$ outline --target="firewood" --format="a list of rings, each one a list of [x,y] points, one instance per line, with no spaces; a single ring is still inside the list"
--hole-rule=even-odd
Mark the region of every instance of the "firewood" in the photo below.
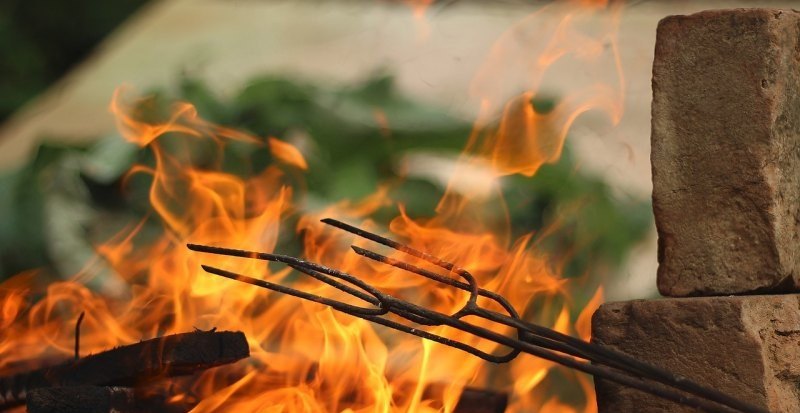
[[[129,345],[119,347],[58,365],[0,378],[0,409],[25,403],[26,394],[35,389],[51,387],[90,385],[100,386],[133,386],[149,382],[159,378],[186,375],[191,374],[224,364],[232,363],[249,356],[249,348],[244,334],[240,332],[197,331],[156,338]]]
[[[465,388],[462,393],[454,409],[454,413],[501,413],[505,412],[508,402],[508,394],[483,389],[469,388]]]
[[[463,390],[455,407],[452,413],[501,413],[505,412],[508,402],[508,396],[506,393],[485,389],[470,387],[465,387]],[[424,398],[438,398],[442,397],[446,386],[440,383],[431,383],[425,387],[424,394]]]
[[[169,402],[167,395],[150,392],[149,394],[137,389],[122,387],[96,386],[69,386],[67,387],[59,387],[41,388],[32,390],[27,398],[26,405],[28,413],[147,413],[155,412],[164,413],[186,413],[194,407],[192,403],[178,402]]]
[[[141,390],[123,387],[85,386],[38,388],[31,391],[27,398],[27,413],[148,413],[152,412],[169,413],[184,413],[190,411],[196,404],[187,402],[170,402],[167,395],[153,393],[144,395]],[[507,394],[469,387],[464,389],[455,408],[453,413],[503,413],[507,405]],[[431,384],[425,393],[445,387]]]

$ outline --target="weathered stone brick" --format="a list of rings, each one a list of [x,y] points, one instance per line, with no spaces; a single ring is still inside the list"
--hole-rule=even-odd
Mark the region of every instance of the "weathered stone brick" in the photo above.
[[[658,287],[662,294],[670,296],[715,295],[800,291],[800,12],[770,9],[737,9],[708,11],[686,16],[669,16],[659,23],[653,71],[652,136],[653,205],[659,237]]]
[[[800,295],[782,295],[676,298],[621,302],[604,304],[595,313],[592,320],[592,341],[604,344],[661,367],[765,408],[772,412],[800,412]],[[599,413],[657,413],[692,412],[696,411],[635,390],[597,378],[596,385]]]

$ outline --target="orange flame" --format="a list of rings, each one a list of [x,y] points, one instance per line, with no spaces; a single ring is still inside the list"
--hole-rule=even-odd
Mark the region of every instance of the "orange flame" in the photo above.
[[[269,147],[272,153],[277,159],[286,164],[294,166],[302,170],[308,170],[308,165],[305,159],[299,150],[291,144],[284,142],[271,136],[268,140]]]
[[[497,173],[503,175],[519,173],[531,177],[542,164],[553,162],[559,158],[567,134],[575,120],[582,114],[591,110],[604,111],[615,126],[620,121],[623,111],[624,81],[617,43],[617,32],[622,9],[622,2],[591,1],[583,0],[552,4],[525,18],[503,34],[493,47],[485,63],[473,81],[472,93],[483,101],[482,111],[470,144],[471,150],[490,160]],[[588,75],[573,79],[563,98],[549,111],[537,111],[533,103],[547,76],[565,66],[593,68]],[[486,119],[492,115],[504,106],[500,126],[495,130],[486,130]],[[611,82],[604,78],[604,69],[617,75]]]
[[[154,213],[96,248],[98,254],[131,285],[126,300],[102,297],[85,288],[86,274],[48,286],[44,298],[30,305],[34,274],[22,274],[0,285],[0,369],[42,357],[65,357],[71,354],[73,327],[66,322],[86,310],[82,341],[84,354],[160,335],[214,327],[246,333],[252,357],[235,365],[204,372],[192,387],[192,394],[201,400],[193,412],[231,411],[288,412],[451,412],[464,385],[496,385],[513,394],[510,411],[596,412],[591,380],[577,374],[569,377],[586,394],[582,409],[549,394],[542,386],[556,366],[539,359],[521,356],[509,369],[507,383],[488,383],[493,371],[481,360],[446,347],[380,328],[324,307],[208,275],[199,268],[204,263],[330,297],[347,299],[330,287],[256,261],[194,254],[183,246],[189,242],[271,252],[276,249],[289,218],[296,219],[296,230],[302,233],[303,255],[309,259],[356,274],[383,290],[449,314],[463,306],[464,294],[388,267],[366,262],[348,251],[352,236],[324,228],[317,220],[324,216],[338,217],[368,229],[381,230],[369,217],[381,207],[393,204],[386,185],[365,199],[344,202],[308,213],[301,194],[290,185],[286,175],[309,168],[300,150],[284,140],[257,137],[204,121],[190,103],[177,103],[166,121],[144,121],[122,87],[114,95],[110,108],[124,138],[152,151],[156,165],[133,167],[126,179],[150,178],[149,200]],[[483,100],[482,112],[458,168],[484,167],[490,176],[484,188],[455,184],[466,175],[457,170],[433,218],[410,217],[402,207],[389,226],[392,236],[408,240],[411,245],[468,269],[484,288],[501,293],[519,310],[540,302],[535,321],[588,339],[590,314],[603,298],[599,289],[573,325],[570,291],[574,283],[560,275],[557,262],[538,251],[532,233],[513,241],[498,183],[502,176],[513,174],[533,175],[544,164],[558,159],[569,128],[580,114],[592,109],[603,109],[615,123],[621,115],[622,80],[614,35],[620,8],[600,2],[582,1],[547,15],[549,33],[532,29],[542,23],[543,11],[524,19],[499,40],[472,88]],[[549,68],[571,55],[582,63],[601,57],[608,44],[619,76],[616,86],[598,82],[570,93],[549,112],[538,112],[532,103]],[[245,179],[221,170],[222,159],[200,166],[193,164],[191,146],[210,143],[220,153],[230,139],[268,148],[278,162]],[[462,333],[434,327],[434,332],[493,351],[500,349]],[[593,37],[581,30],[580,23],[599,13],[603,26]],[[158,222],[163,230],[155,237],[144,228]],[[522,84],[510,84],[516,70],[523,70]],[[421,17],[430,1],[413,2]],[[519,38],[525,45],[538,44],[541,49],[520,51]],[[438,394],[430,396],[429,384],[443,385]],[[377,121],[389,129],[384,115],[376,111]],[[498,124],[489,121],[502,108]],[[499,328],[476,319],[479,325]],[[175,402],[189,395],[176,394]]]

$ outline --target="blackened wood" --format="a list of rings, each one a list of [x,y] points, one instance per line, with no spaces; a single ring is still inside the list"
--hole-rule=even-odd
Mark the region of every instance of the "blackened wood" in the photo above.
[[[508,394],[481,389],[469,388],[465,388],[462,393],[453,413],[501,413],[505,412],[508,402]]]
[[[62,387],[41,388],[32,390],[27,398],[26,405],[28,413],[148,413],[156,412],[163,413],[185,413],[195,407],[191,404],[180,402],[170,402],[164,393],[146,393],[140,390],[124,387],[92,386],[70,386]]]
[[[455,407],[452,413],[501,413],[505,412],[508,402],[508,397],[507,393],[471,387],[465,387],[463,390]],[[440,383],[430,383],[424,390],[423,397],[427,399],[442,399],[446,386]]]
[[[164,377],[170,377],[190,374],[217,366],[234,362],[249,356],[249,349],[244,333],[238,332],[196,331],[157,338],[119,347],[58,365],[0,378],[0,410],[15,405],[24,404],[26,394],[34,389],[50,387],[87,385],[108,386],[133,386]]]

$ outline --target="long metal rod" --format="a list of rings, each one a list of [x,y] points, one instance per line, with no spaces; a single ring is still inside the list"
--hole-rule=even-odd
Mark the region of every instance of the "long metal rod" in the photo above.
[[[521,320],[516,309],[501,295],[478,287],[476,280],[469,272],[453,264],[390,239],[332,219],[324,219],[325,223],[429,262],[462,278],[465,283],[353,245],[353,250],[360,255],[469,292],[471,296],[460,310],[450,315],[431,310],[384,293],[353,275],[315,263],[288,256],[190,244],[189,248],[195,251],[285,263],[295,269],[369,304],[369,308],[357,306],[255,278],[208,266],[202,268],[209,273],[323,304],[345,313],[407,333],[456,348],[495,363],[507,362],[523,352],[685,405],[716,413],[736,411],[751,413],[768,413],[765,409],[749,404],[714,389],[710,389],[683,377],[638,360],[626,354]],[[389,313],[423,326],[448,326],[509,348],[509,353],[500,356],[487,353],[473,346],[386,318]],[[467,315],[479,317],[517,329],[517,338],[513,338],[462,320]],[[503,314],[480,307],[476,302],[479,295],[499,303],[508,314]],[[589,361],[593,364],[578,360],[574,357]]]
[[[488,320],[521,330],[533,335],[548,338],[560,344],[557,348],[551,347],[556,350],[561,351],[635,373],[696,395],[700,395],[728,406],[737,406],[738,400],[715,389],[706,388],[682,375],[675,374],[636,359],[624,353],[578,339],[560,332],[514,318],[480,307],[475,307],[461,312],[484,318]],[[441,276],[410,264],[397,260],[357,247],[351,247],[360,255],[429,278],[434,275]],[[451,286],[462,288],[457,281],[445,278]],[[524,341],[530,341],[530,335],[526,334],[519,338]],[[567,347],[573,351],[564,351]]]
[[[605,366],[586,363],[533,344],[513,339],[451,317],[440,313],[435,314],[422,312],[431,319],[499,344],[508,346],[538,357],[560,364],[567,367],[649,393],[683,405],[697,408],[710,413],[730,413],[731,410],[712,401],[690,395],[655,383],[649,382],[642,378],[626,374]],[[382,317],[339,310],[345,313],[410,334],[456,348],[484,359],[483,352],[470,345],[432,333],[405,325]],[[212,274],[316,302],[320,301],[299,290],[276,289],[276,284],[210,266],[203,266],[204,270]],[[755,408],[751,410],[740,410],[746,412],[766,413],[766,411]],[[404,311],[401,303],[400,307],[392,311]],[[425,309],[417,308],[410,311],[419,311]]]
[[[486,318],[491,321],[564,343],[576,350],[578,354],[570,352],[571,354],[635,373],[693,394],[701,396],[733,408],[742,409],[750,406],[720,391],[703,386],[684,376],[672,373],[634,358],[625,353],[587,342],[560,332],[520,320],[519,317],[511,317],[467,303],[459,312]],[[458,267],[453,264],[434,257],[434,261],[427,259],[430,255],[398,242],[331,218],[325,218],[322,222],[358,236],[423,259],[448,270]],[[356,246],[350,246],[356,253],[370,259],[396,267],[463,290],[470,291],[465,284],[418,267]],[[505,304],[503,308],[512,307],[504,297],[495,294],[494,300]],[[520,340],[525,340],[530,336],[522,335]],[[478,289],[479,293],[486,290]]]

